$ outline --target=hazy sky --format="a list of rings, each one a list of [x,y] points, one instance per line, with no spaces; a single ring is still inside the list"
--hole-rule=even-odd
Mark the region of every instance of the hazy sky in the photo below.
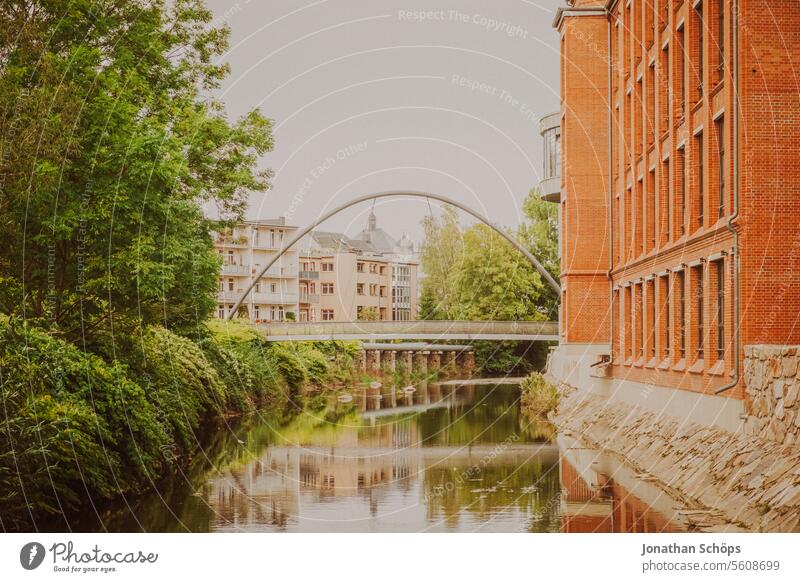
[[[271,191],[252,195],[249,217],[267,218],[285,215],[290,223],[304,226],[323,211],[353,197],[379,191],[405,189],[438,193],[472,205],[500,224],[518,224],[521,203],[530,188],[538,183],[542,163],[537,118],[558,108],[558,38],[550,23],[561,0],[419,0],[415,1],[297,0],[207,0],[218,21],[231,26],[231,47],[225,58],[233,69],[221,92],[232,118],[258,106],[274,123],[275,149],[261,161],[276,172]],[[407,231],[417,242],[421,238],[419,219],[430,211],[424,201],[394,199],[376,203],[377,223],[395,236]],[[365,226],[369,203],[327,222],[321,229],[343,231],[352,236]]]

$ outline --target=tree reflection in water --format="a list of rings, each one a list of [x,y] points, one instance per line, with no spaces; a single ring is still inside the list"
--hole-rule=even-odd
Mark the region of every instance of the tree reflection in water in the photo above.
[[[503,531],[514,532],[603,531],[676,531],[682,526],[649,507],[616,481],[616,470],[605,461],[605,474],[597,473],[598,458],[586,458],[585,450],[561,439],[556,444],[554,428],[543,421],[531,422],[520,413],[518,386],[507,385],[491,386],[422,384],[410,395],[391,387],[355,389],[350,411],[339,404],[316,412],[300,414],[283,427],[265,419],[245,421],[235,430],[221,428],[204,451],[211,463],[199,465],[194,472],[159,485],[158,491],[123,509],[103,515],[102,525],[89,521],[83,529],[118,531]]]

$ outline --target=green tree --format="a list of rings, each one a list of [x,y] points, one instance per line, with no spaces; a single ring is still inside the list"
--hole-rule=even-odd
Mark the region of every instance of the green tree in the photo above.
[[[540,276],[525,258],[496,232],[484,224],[474,225],[462,232],[455,212],[448,206],[441,218],[426,217],[423,221],[425,240],[421,247],[421,263],[425,276],[422,286],[420,312],[425,319],[447,318],[452,319],[544,320],[552,317],[559,298],[543,282]],[[539,260],[554,277],[558,277],[559,264],[557,238],[557,213],[555,205],[542,201],[536,189],[529,192],[523,206],[527,220],[518,228],[516,236]]]
[[[157,323],[181,330],[205,319],[212,308],[218,266],[203,208],[215,203],[223,218],[232,219],[242,214],[249,190],[266,190],[270,173],[256,170],[257,157],[272,148],[271,123],[255,110],[231,123],[212,94],[229,70],[217,61],[227,46],[228,30],[211,26],[212,14],[200,0],[111,0],[100,3],[89,0],[8,0],[0,5],[0,238],[4,251],[0,269],[0,311],[37,320],[68,339],[88,341],[90,346],[106,336]]]
[[[375,307],[365,307],[358,310],[357,317],[358,320],[367,321],[376,321],[380,319],[380,315],[378,309]]]
[[[423,311],[426,315],[425,319],[443,319],[448,317],[455,305],[452,283],[453,274],[457,271],[464,251],[461,228],[455,210],[449,206],[445,206],[442,216],[438,218],[431,216],[424,218],[422,222],[425,237],[420,249],[420,258],[425,276],[422,287],[422,296],[424,300]]]
[[[491,228],[481,223],[468,228],[464,234],[464,253],[458,269],[452,276],[454,301],[450,313],[454,319],[479,320],[542,320],[546,319],[539,302],[544,287],[539,273],[535,271],[527,259]]]
[[[542,199],[538,190],[534,188],[530,191],[523,204],[523,211],[527,219],[518,229],[518,237],[551,275],[558,281],[560,273],[560,266],[558,230],[558,209],[557,205]],[[545,285],[542,295],[542,305],[552,318],[557,317],[557,310],[559,299],[557,295],[549,286]]]
[[[422,286],[420,313],[423,319],[518,320],[546,320],[555,318],[559,298],[543,282],[540,275],[524,257],[494,230],[482,224],[472,226],[462,232],[454,212],[450,209],[441,219],[427,218],[422,221],[427,237],[421,248],[421,261],[425,277]],[[557,206],[543,202],[535,189],[529,192],[523,207],[527,220],[517,229],[516,238],[526,245],[554,277],[558,278]],[[507,342],[474,342],[477,362],[481,369],[488,372],[507,372],[529,368],[533,362],[542,362],[546,347],[542,344]]]

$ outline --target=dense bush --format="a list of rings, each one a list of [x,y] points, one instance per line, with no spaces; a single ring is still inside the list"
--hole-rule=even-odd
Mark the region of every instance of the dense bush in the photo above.
[[[228,331],[212,328],[195,342],[161,327],[148,327],[125,345],[131,347],[127,362],[106,361],[42,330],[28,328],[16,320],[0,319],[0,403],[3,407],[0,428],[0,529],[31,529],[34,520],[44,514],[76,511],[89,499],[97,503],[128,492],[136,492],[182,465],[197,449],[204,421],[224,414],[248,412],[259,406],[283,407],[304,384],[334,381],[345,374],[338,365],[352,363],[356,347],[345,344],[268,344],[244,326]]]
[[[0,514],[6,528],[25,518],[27,504],[34,513],[64,511],[77,507],[85,491],[94,497],[108,497],[133,489],[148,476],[157,475],[164,469],[163,447],[168,443],[168,436],[144,390],[126,376],[127,369],[121,363],[108,364],[96,356],[84,353],[68,343],[40,331],[28,330],[16,322],[0,321],[0,389],[3,407],[3,421],[0,425]]]

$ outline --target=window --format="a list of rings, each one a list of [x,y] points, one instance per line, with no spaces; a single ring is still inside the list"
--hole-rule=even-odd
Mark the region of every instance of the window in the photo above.
[[[697,360],[702,360],[704,356],[705,339],[704,332],[704,311],[703,307],[704,295],[703,271],[702,266],[693,269],[692,275],[695,280],[696,298],[695,296],[696,306],[696,312],[697,356]]]
[[[270,292],[272,293],[276,293],[277,291],[277,287],[276,283],[271,283],[270,286]]]
[[[260,321],[260,306],[256,305],[255,305],[253,309],[254,315],[254,320],[258,321],[259,319]]]
[[[656,358],[656,331],[655,327],[656,315],[655,288],[655,280],[651,280],[646,283],[647,296],[646,299],[648,311],[647,321],[646,322],[647,328],[648,354],[650,358]]]
[[[229,278],[228,281],[228,291],[234,291],[234,280],[233,278]]]
[[[616,362],[620,356],[621,341],[620,324],[622,319],[621,314],[621,308],[622,310],[620,294],[618,289],[613,290],[612,304],[615,322],[613,328],[614,333],[612,351],[612,359]]]
[[[664,346],[663,350],[665,359],[670,358],[671,346],[673,340],[671,330],[671,296],[669,280],[669,275],[662,277],[663,306],[662,317],[664,324],[664,330],[665,334],[664,339]]]
[[[357,272],[362,273],[364,272],[364,263],[362,262],[357,262]]]
[[[326,262],[321,264],[322,270],[322,272],[333,272],[334,270],[334,265],[335,264]]]
[[[633,232],[631,227],[633,218],[633,196],[632,189],[628,188],[626,191],[626,195],[624,201],[624,222],[622,236],[624,247],[624,258],[627,262],[631,257],[631,250],[633,247]],[[629,241],[626,237],[629,237]]]
[[[369,273],[374,274],[378,273],[377,272],[377,265],[374,263],[370,263],[369,266]]]
[[[697,178],[698,198],[697,202],[698,222],[698,227],[702,228],[704,224],[704,144],[703,135],[701,131],[695,138],[695,143],[697,150]]]
[[[676,210],[677,231],[681,237],[685,234],[685,216],[686,194],[686,154],[684,146],[677,149],[678,161],[676,169],[677,176],[676,177],[678,183],[676,185],[678,198],[675,210]]]
[[[656,78],[656,74],[655,61],[647,70],[646,91],[645,97],[647,102],[647,122],[646,127],[647,131],[646,138],[645,151],[655,144],[655,135],[656,115],[655,104],[656,86],[655,82]]]
[[[722,80],[724,73],[724,62],[725,58],[724,39],[725,0],[717,0],[717,59],[718,79]]]
[[[385,275],[386,273],[386,267],[384,266],[380,266],[379,271],[379,272],[381,275]]]
[[[635,230],[634,234],[637,253],[637,256],[641,254],[645,251],[645,237],[643,236],[644,224],[644,205],[643,180],[638,180],[636,183],[635,197],[636,196],[634,213],[635,211]]]
[[[624,344],[625,342],[624,350],[626,359],[632,358],[633,353],[632,349],[631,326],[632,287],[630,285],[625,287],[624,296],[625,301],[624,306]]]
[[[364,295],[364,284],[362,283],[358,283],[357,286],[357,294],[360,295]]]
[[[677,32],[677,44],[678,56],[677,60],[678,74],[678,86],[676,90],[679,94],[679,117],[683,117],[685,113],[686,83],[686,58],[687,54],[685,43],[685,29],[682,25]]]
[[[725,215],[725,177],[726,173],[725,162],[725,145],[724,122],[724,118],[720,117],[715,123],[717,136],[718,156],[718,181],[719,185],[718,198],[718,217],[721,218]]]
[[[370,296],[377,296],[378,294],[378,285],[376,284],[370,284],[369,288],[369,292]]]
[[[221,277],[218,282],[218,291],[220,292],[224,292],[224,281]]]
[[[694,7],[696,17],[695,19],[697,31],[698,53],[698,64],[697,68],[698,80],[698,97],[702,99],[703,91],[704,65],[704,31],[703,8],[703,2],[700,0]]]
[[[223,319],[224,319],[226,314],[224,305],[220,304],[219,306],[218,304],[218,310],[217,314],[218,318]]]
[[[637,284],[634,289],[635,297],[635,312],[634,316],[637,321],[636,331],[637,335],[636,340],[636,349],[638,358],[643,358],[644,354],[644,339],[646,336],[646,326],[643,307],[644,297],[643,299],[644,288],[644,284]]]
[[[334,284],[329,282],[327,283],[323,283],[321,284],[322,290],[322,294],[325,295],[332,295],[334,292]]]
[[[380,296],[383,297],[387,297],[387,287],[385,286],[380,286]]]
[[[332,309],[321,309],[321,319],[324,321],[332,321],[334,318],[334,310]]]
[[[679,341],[678,352],[679,358],[684,360],[686,351],[686,328],[685,324],[686,306],[685,277],[685,273],[681,270],[676,277],[676,282],[679,304],[678,317],[676,323]]]
[[[717,341],[716,352],[717,360],[724,360],[725,344],[725,332],[724,301],[724,261],[721,259],[714,263],[715,267],[716,281],[716,323]]]
[[[659,107],[660,133],[663,134],[667,131],[670,122],[672,118],[670,110],[671,106],[670,98],[669,71],[669,43],[662,50],[660,54],[661,57],[658,69],[659,81]]]
[[[647,191],[648,198],[647,207],[647,244],[649,249],[655,248],[656,232],[657,198],[656,189],[655,168],[648,172]]]
[[[624,71],[626,79],[630,75],[631,57],[631,34],[632,29],[630,5],[626,5],[624,12],[624,26],[623,30],[624,42]],[[563,50],[561,54],[565,54]]]
[[[276,241],[275,230],[270,230],[270,245],[271,247],[275,247],[276,245]]]
[[[661,245],[666,244],[672,236],[672,201],[670,185],[671,171],[671,164],[670,159],[662,160],[660,182],[659,239]]]
[[[228,250],[227,263],[229,265],[235,265],[234,251],[230,250],[229,252]]]

